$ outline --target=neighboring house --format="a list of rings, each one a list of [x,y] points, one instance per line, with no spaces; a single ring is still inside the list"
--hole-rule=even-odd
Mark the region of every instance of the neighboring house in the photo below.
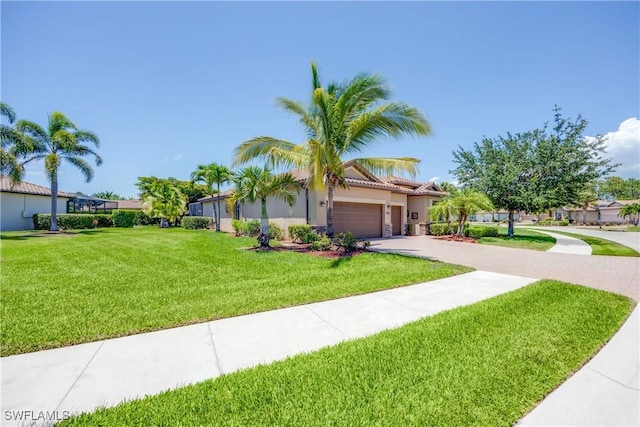
[[[509,211],[500,210],[499,211],[485,212],[486,211],[479,212],[469,217],[469,221],[474,222],[495,222],[508,221],[509,217]],[[514,221],[519,222],[521,221],[521,214],[518,212],[514,212]]]
[[[337,187],[334,193],[333,227],[336,233],[350,231],[356,236],[362,238],[387,237],[406,233],[407,224],[422,224],[422,235],[428,220],[428,210],[444,194],[436,183],[421,183],[403,178],[393,177],[380,178],[372,174],[355,161],[349,161],[345,164],[345,176],[349,189]],[[290,224],[309,224],[315,229],[321,231],[326,230],[326,213],[327,197],[326,193],[304,189],[309,176],[307,172],[298,170],[291,173],[301,182],[302,188],[294,205],[290,206],[280,200],[268,198],[267,207],[270,221],[276,222],[286,231]],[[260,219],[260,203],[250,204],[244,203],[235,207],[234,217],[245,219]],[[221,231],[232,231],[231,223],[232,215],[225,201],[232,192],[227,191],[220,193],[221,205]],[[217,203],[218,196],[208,196],[198,200],[202,205],[202,216],[213,216],[213,203]],[[190,209],[198,210],[197,204],[191,204]]]
[[[117,201],[117,209],[134,210],[142,210],[143,208],[143,204],[142,200],[137,199],[133,199],[131,200],[115,200],[116,203]]]
[[[0,230],[3,231],[33,229],[33,215],[39,213],[47,213],[51,211],[51,193],[50,189],[42,186],[26,182],[22,182],[18,184],[14,185],[9,177],[0,176]],[[60,191],[58,194],[58,213],[67,213],[67,202],[75,195],[73,194]]]
[[[586,214],[586,224],[593,224],[618,223],[622,224],[629,222],[628,218],[624,219],[619,216],[620,208],[626,205],[640,202],[639,200],[616,200],[612,201],[598,201],[587,208]],[[554,214],[558,217],[569,220],[573,223],[581,224],[585,221],[583,220],[584,212],[582,208],[578,207],[571,207],[555,211]]]

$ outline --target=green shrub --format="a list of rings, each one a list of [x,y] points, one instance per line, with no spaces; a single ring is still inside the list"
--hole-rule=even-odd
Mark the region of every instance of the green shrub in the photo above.
[[[543,226],[568,226],[570,221],[566,220],[556,220],[552,218],[547,218],[538,222],[538,225]]]
[[[241,236],[245,234],[245,228],[246,230],[245,223],[242,221],[237,219],[233,219],[232,222],[232,228],[234,232],[236,237],[237,237]]]
[[[482,226],[469,226],[465,231],[465,236],[477,239],[484,237],[498,237],[499,232],[498,227]]]
[[[109,227],[113,226],[113,223],[111,215],[101,214],[57,214],[57,223],[59,228],[64,229],[88,229],[96,227]],[[49,230],[51,226],[51,214],[36,214],[33,216],[34,228],[38,230]],[[94,226],[94,220],[96,220],[96,224]]]
[[[314,241],[313,241],[311,245],[311,249],[315,251],[326,251],[331,249],[332,243],[331,239],[325,235],[326,236],[318,236],[318,238]]]
[[[279,240],[283,240],[284,238],[284,232],[283,228],[278,225],[277,223],[271,222],[269,224],[269,233],[270,239]]]
[[[135,219],[135,225],[155,225],[159,222],[158,221],[157,219],[151,217],[141,210],[137,210],[136,212]]]
[[[245,234],[250,237],[256,237],[260,235],[261,233],[261,221],[256,219],[254,219],[245,222]]]
[[[137,212],[134,210],[114,210],[111,215],[112,223],[113,221],[113,226],[123,228],[131,228],[135,225]]]
[[[343,233],[339,233],[334,239],[333,243],[337,246],[339,250],[343,250],[345,252],[351,252],[357,249],[358,239],[349,231]]]
[[[445,223],[433,223],[429,225],[430,234],[436,236],[450,235],[455,233],[456,229],[454,224],[449,225]]]
[[[290,239],[294,242],[300,243],[304,244],[311,243],[320,239],[320,237],[317,233],[313,231],[311,226],[307,224],[302,224],[298,225],[291,225],[288,227]]]
[[[209,227],[213,226],[213,218],[209,217],[199,216],[186,216],[181,219],[181,227],[187,229],[205,229]]]

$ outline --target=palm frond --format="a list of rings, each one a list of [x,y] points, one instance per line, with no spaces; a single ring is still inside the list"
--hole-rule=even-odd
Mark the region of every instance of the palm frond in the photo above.
[[[9,105],[5,103],[0,101],[0,115],[6,117],[9,123],[13,123],[16,119],[16,115],[13,109]]]
[[[66,130],[70,129],[75,131],[77,129],[76,125],[61,112],[54,112],[49,115],[48,125],[49,135],[53,135],[57,132],[61,130]]]
[[[284,140],[263,136],[248,140],[239,145],[234,151],[234,155],[233,166],[246,164],[256,159],[261,159],[265,161],[268,167],[273,168],[278,167],[282,167],[286,168],[303,166],[306,159],[306,147]]]
[[[78,157],[74,157],[64,156],[63,158],[68,162],[75,166],[84,175],[86,182],[90,182],[93,177],[93,170],[87,161],[83,159]]]
[[[415,177],[418,172],[419,159],[407,157],[403,157],[401,158],[359,158],[354,160],[375,175],[388,176],[392,175],[405,174]]]
[[[96,146],[94,147],[99,147],[100,143],[99,137],[94,133],[90,131],[86,130],[79,130],[75,132],[75,137],[78,142],[82,143],[89,142]]]
[[[314,90],[321,87],[321,85],[318,74],[316,62],[311,62],[312,76],[312,89]]]
[[[20,120],[16,122],[15,129],[20,132],[38,141],[44,145],[49,145],[49,137],[45,130],[39,125],[34,122],[26,120]]]

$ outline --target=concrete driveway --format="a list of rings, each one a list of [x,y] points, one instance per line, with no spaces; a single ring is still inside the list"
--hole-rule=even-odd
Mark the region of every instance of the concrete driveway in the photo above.
[[[599,229],[591,229],[576,227],[544,227],[545,230],[553,231],[553,230],[566,232],[601,238],[613,241],[629,247],[639,252],[640,252],[640,233],[636,232],[610,231],[606,231]],[[533,228],[530,229],[538,230],[541,227]]]
[[[640,301],[640,258],[604,256],[589,256],[570,254],[542,252],[533,250],[454,242],[439,240],[432,236],[405,236],[385,239],[372,239],[371,249],[376,251],[402,253],[450,263],[461,264],[485,271],[516,275],[540,279],[546,278],[561,280],[571,283],[580,284],[629,296],[636,301]],[[614,232],[602,232],[604,233],[619,234]]]

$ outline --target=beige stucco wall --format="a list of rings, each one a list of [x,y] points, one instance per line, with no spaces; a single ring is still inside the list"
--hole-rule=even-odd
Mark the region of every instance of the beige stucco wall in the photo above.
[[[412,224],[428,223],[431,222],[428,216],[428,211],[431,206],[433,206],[434,201],[438,201],[440,199],[435,196],[409,196],[408,199],[409,219],[408,222]],[[411,215],[414,211],[418,213],[418,219],[412,219]]]
[[[46,196],[16,193],[2,192],[0,195],[0,230],[4,231],[19,230],[28,230],[33,229],[33,215],[39,213],[50,213],[51,207],[51,200],[50,196]],[[66,204],[69,198],[58,197],[57,213],[66,213]]]

